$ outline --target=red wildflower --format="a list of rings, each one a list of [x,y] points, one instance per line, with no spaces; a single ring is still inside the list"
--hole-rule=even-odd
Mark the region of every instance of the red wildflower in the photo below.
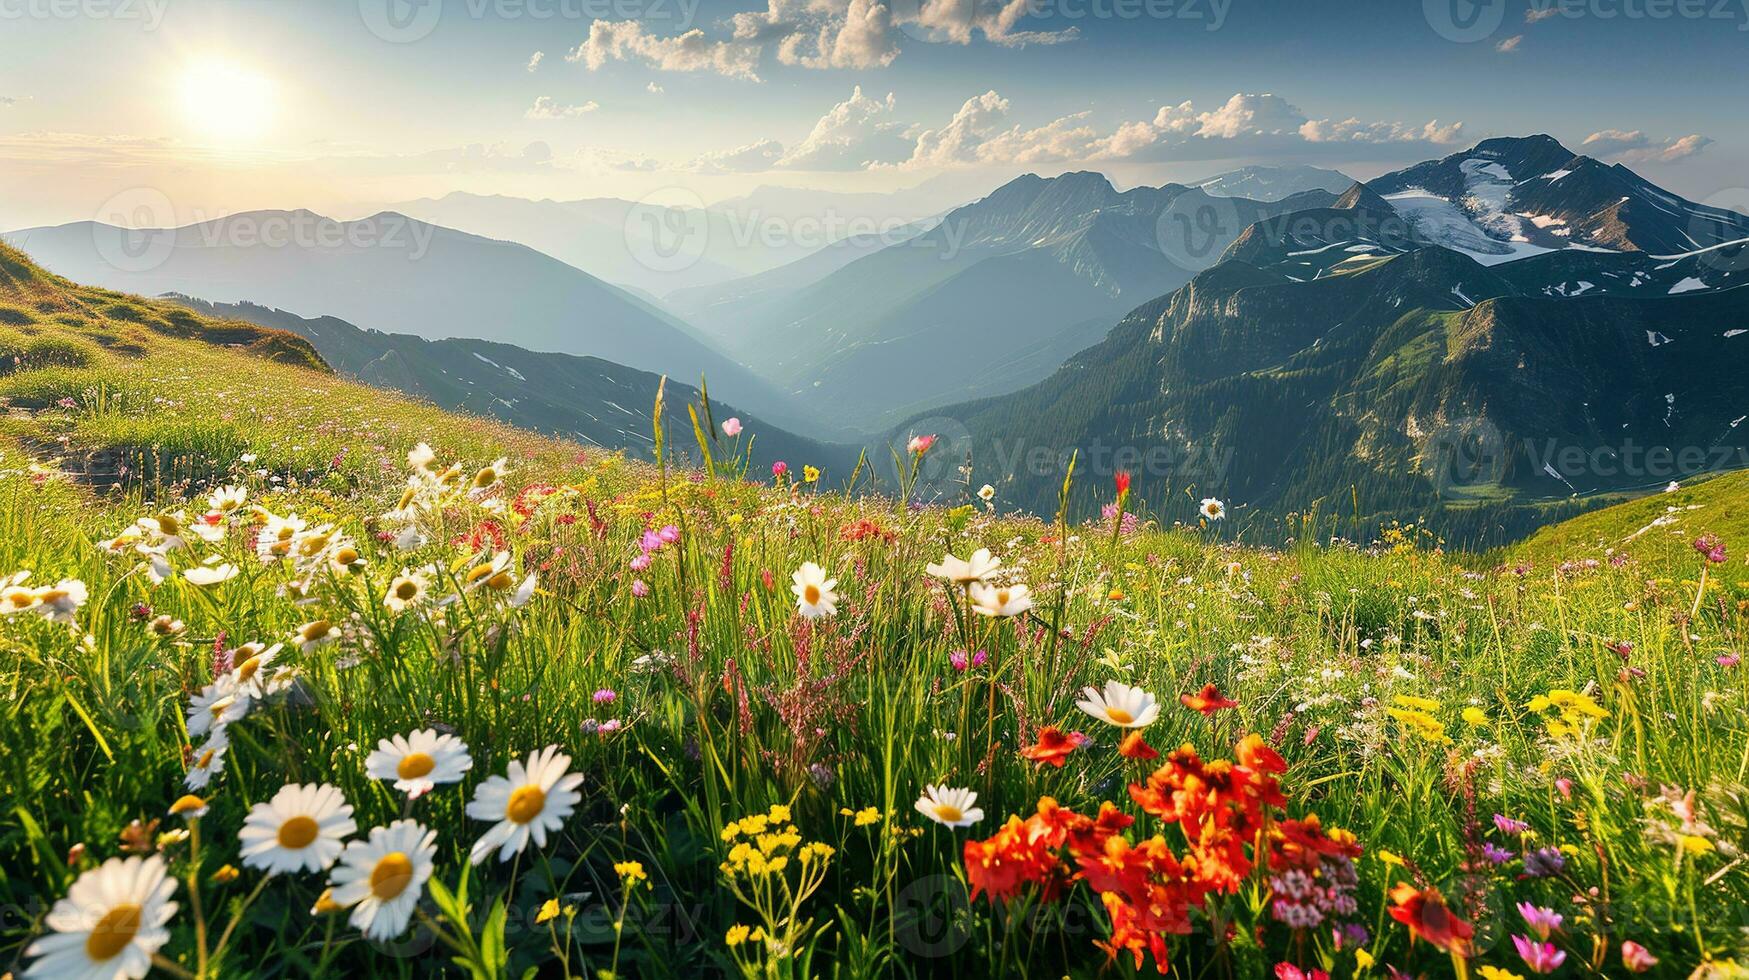
[[[1035,744],[1022,748],[1019,753],[1024,758],[1034,762],[1047,763],[1060,769],[1065,763],[1066,756],[1080,747],[1087,739],[1078,732],[1065,733],[1055,726],[1048,726],[1039,730]]]
[[[1473,932],[1471,924],[1460,918],[1446,904],[1443,896],[1436,888],[1417,889],[1408,883],[1400,883],[1392,889],[1390,896],[1395,905],[1389,911],[1391,917],[1407,927],[1413,939],[1421,939],[1443,951],[1460,955],[1468,955]]]
[[[1223,697],[1214,683],[1208,683],[1198,693],[1181,695],[1180,700],[1183,705],[1206,716],[1211,716],[1219,710],[1237,707],[1238,702]]]
[[[1132,730],[1119,744],[1119,753],[1127,758],[1145,761],[1155,759],[1160,753],[1144,740],[1141,730]]]
[[[840,531],[842,539],[849,541],[861,541],[873,538],[878,539],[890,544],[896,540],[896,533],[885,529],[875,521],[863,518],[846,525]]]
[[[1119,470],[1114,473],[1113,480],[1117,495],[1122,497],[1128,494],[1130,490],[1132,478],[1130,473],[1125,470]]]

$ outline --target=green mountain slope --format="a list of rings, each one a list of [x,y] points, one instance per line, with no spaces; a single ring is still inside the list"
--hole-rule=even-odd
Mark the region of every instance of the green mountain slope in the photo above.
[[[1705,469],[1744,465],[1749,446],[1743,398],[1718,372],[1749,357],[1749,289],[1729,289],[1644,299],[1609,296],[1578,300],[1521,294],[1511,280],[1450,249],[1426,248],[1352,263],[1309,283],[1233,260],[1201,274],[1186,287],[1133,311],[1100,343],[1075,357],[1046,381],[1010,395],[942,409],[931,423],[954,431],[956,448],[973,454],[972,485],[989,480],[1009,502],[1048,513],[1055,505],[1064,459],[1077,450],[1089,509],[1115,468],[1136,471],[1139,496],[1156,502],[1185,492],[1226,498],[1236,521],[1266,534],[1290,514],[1317,513],[1358,533],[1380,520],[1430,518],[1452,538],[1476,545],[1505,541],[1588,507],[1587,499],[1648,489]]]
[[[338,372],[371,385],[392,388],[428,400],[444,408],[492,417],[519,427],[575,439],[588,444],[649,456],[653,448],[652,413],[660,376],[596,358],[530,351],[516,346],[475,339],[428,340],[415,336],[366,330],[334,317],[309,318],[253,304],[214,304],[176,296],[176,300],[209,315],[252,322],[287,331],[307,339]],[[776,460],[813,463],[829,473],[848,472],[855,462],[855,451],[793,435],[725,403],[712,403],[717,420],[738,416],[753,439],[754,464],[761,469]],[[691,433],[686,404],[699,401],[697,388],[669,380],[665,423],[672,433]],[[682,446],[692,445],[690,434],[682,439]]]

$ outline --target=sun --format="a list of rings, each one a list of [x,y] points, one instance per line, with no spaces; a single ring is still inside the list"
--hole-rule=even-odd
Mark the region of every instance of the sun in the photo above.
[[[272,125],[275,106],[275,85],[265,76],[231,62],[209,59],[190,63],[183,70],[180,84],[183,112],[189,125],[206,137],[223,141],[252,141],[267,133]]]

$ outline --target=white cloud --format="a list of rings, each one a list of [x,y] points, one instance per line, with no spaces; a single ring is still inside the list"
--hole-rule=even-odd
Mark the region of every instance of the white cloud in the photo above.
[[[770,170],[783,153],[783,146],[778,140],[764,139],[737,148],[702,155],[694,160],[687,169],[697,173],[712,174],[735,173],[756,173]]]
[[[866,96],[858,85],[848,100],[838,103],[818,120],[805,138],[790,147],[778,162],[779,166],[791,169],[823,171],[865,169],[869,164],[897,162],[909,156],[912,143],[903,137],[904,125],[894,119],[895,99],[890,92],[883,100]]]
[[[1096,131],[1085,124],[1086,112],[1063,117],[1031,130],[1017,125],[1005,127],[1011,103],[992,90],[966,101],[945,127],[918,132],[912,156],[901,165],[912,168],[953,167],[982,164],[1029,164],[1088,159],[1098,139]]]
[[[593,100],[577,105],[562,105],[549,96],[538,96],[534,103],[525,113],[525,118],[532,120],[554,120],[578,117],[598,109],[599,105]]]
[[[1272,94],[1240,94],[1236,93],[1219,109],[1196,117],[1200,125],[1195,135],[1207,138],[1231,139],[1247,135],[1274,135],[1295,130],[1307,119],[1299,109],[1280,97]]]
[[[651,94],[656,95],[664,94],[665,90],[664,87],[657,83],[652,81],[646,85],[646,91]]]
[[[1715,141],[1698,133],[1656,141],[1640,130],[1626,131],[1615,129],[1608,129],[1592,133],[1581,144],[1581,150],[1599,158],[1629,163],[1659,162],[1671,163],[1697,155]]]
[[[1364,122],[1358,118],[1310,120],[1302,110],[1282,97],[1271,94],[1236,93],[1214,111],[1198,111],[1190,101],[1161,107],[1151,120],[1126,121],[1109,134],[1092,141],[1090,160],[1135,159],[1155,160],[1310,155],[1326,143],[1331,151],[1343,145],[1396,145],[1403,150],[1417,145],[1429,149],[1462,141],[1463,123],[1442,125],[1436,120],[1417,127],[1396,122]]]
[[[1524,40],[1524,35],[1520,34],[1507,37],[1496,44],[1496,51],[1503,53],[1511,53],[1516,51]]]
[[[526,70],[531,73],[535,71],[541,63],[544,58],[544,52],[536,50],[532,55],[526,65]]]
[[[1339,121],[1329,119],[1309,120],[1299,127],[1298,133],[1309,143],[1358,143],[1365,144],[1420,143],[1442,146],[1460,143],[1464,138],[1464,123],[1458,122],[1443,127],[1435,119],[1418,128],[1396,122],[1364,122],[1352,117]]]
[[[1526,23],[1536,23],[1559,14],[1561,10],[1557,4],[1551,2],[1542,6],[1533,3],[1527,10],[1525,16]]]
[[[568,62],[583,62],[592,72],[610,61],[638,60],[658,70],[684,72],[708,71],[728,77],[756,81],[760,46],[742,41],[717,41],[709,39],[702,30],[694,29],[674,37],[658,37],[647,32],[641,23],[634,21],[596,21],[592,22],[588,38],[565,56]]]

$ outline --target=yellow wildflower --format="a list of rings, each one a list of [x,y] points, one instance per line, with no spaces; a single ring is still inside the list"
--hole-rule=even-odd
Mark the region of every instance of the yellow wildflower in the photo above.
[[[1409,695],[1396,695],[1393,700],[1398,705],[1406,708],[1417,709],[1424,712],[1431,712],[1439,710],[1442,706],[1440,702],[1427,698]]]
[[[556,899],[548,899],[540,908],[536,917],[536,924],[543,924],[557,917],[560,912],[560,906]]]
[[[1463,709],[1461,716],[1464,721],[1473,727],[1487,727],[1490,723],[1490,717],[1481,709],[1474,706],[1469,706]]]

